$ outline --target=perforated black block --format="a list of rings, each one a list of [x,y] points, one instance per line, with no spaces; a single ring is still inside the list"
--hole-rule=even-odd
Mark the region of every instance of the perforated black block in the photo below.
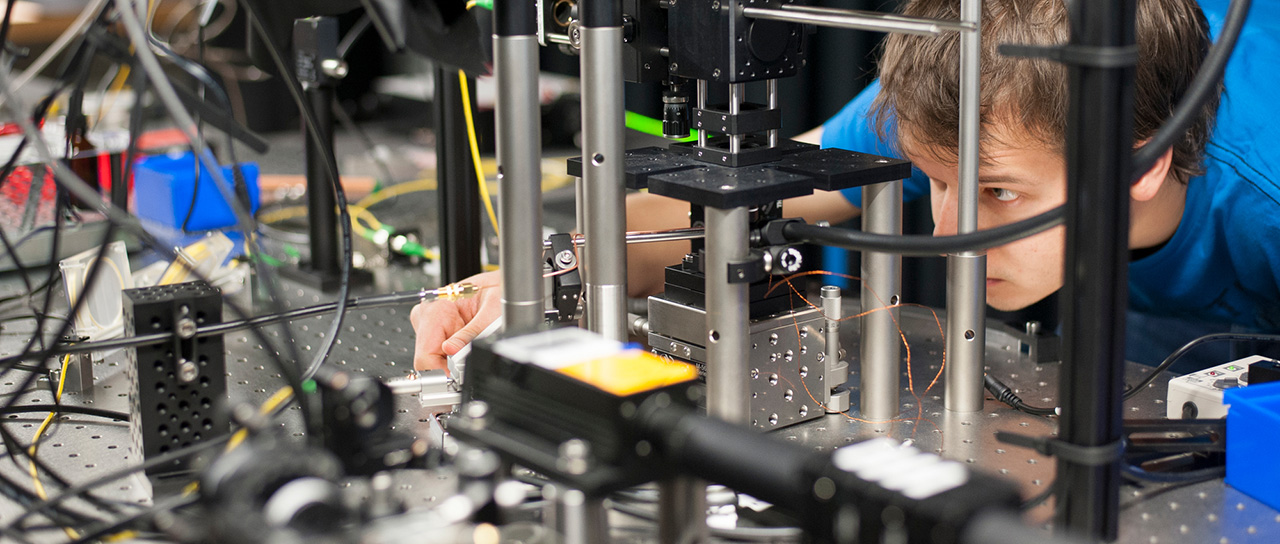
[[[220,290],[202,281],[125,290],[123,309],[127,336],[161,333],[173,334],[164,341],[129,350],[129,363],[132,453],[146,459],[217,438],[229,432],[229,422],[220,407],[227,397],[227,387],[224,342],[221,335],[193,337],[195,328],[220,323],[222,319],[222,302]],[[190,472],[198,462],[199,456],[191,456],[147,470],[149,476],[170,476]]]

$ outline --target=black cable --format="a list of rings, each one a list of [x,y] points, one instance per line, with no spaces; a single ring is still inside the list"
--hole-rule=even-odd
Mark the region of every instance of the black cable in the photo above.
[[[40,504],[39,496],[25,487],[10,479],[4,472],[0,470],[0,495],[29,510],[32,506]],[[42,514],[50,518],[53,522],[68,525],[83,523],[92,519],[83,514],[67,508],[62,508],[55,511],[46,511]],[[11,523],[3,532],[10,532],[14,529]]]
[[[181,226],[181,232],[187,232],[189,223],[196,207],[201,178],[200,173],[200,163],[198,159],[194,161],[194,175],[192,189],[192,198],[187,212]],[[197,23],[197,53],[198,59],[197,64],[202,66],[204,62],[205,45],[204,40],[204,26]],[[198,148],[205,147],[204,142],[203,119],[197,110],[193,112],[196,123],[195,131],[198,141],[192,143]],[[197,93],[201,99],[205,100],[205,85],[200,81],[197,88]]]
[[[156,466],[161,466],[186,457],[226,443],[232,435],[228,434],[222,436],[168,452],[154,457],[137,465],[117,470],[83,483],[68,488],[61,493],[48,499],[29,506],[26,511],[9,524],[11,528],[31,516],[47,514],[51,510],[56,508],[63,502],[86,494],[95,488]]]
[[[345,60],[351,49],[358,40],[371,27],[372,19],[366,11],[352,26],[340,41],[336,48],[336,51],[339,58]]]
[[[127,2],[123,0],[115,0],[122,20],[138,51],[138,58],[145,70],[149,72],[153,83],[171,115],[181,116],[181,105],[174,103],[172,87],[164,86],[167,81],[162,72],[156,72],[158,60],[151,49],[152,41]],[[144,243],[161,253],[175,259],[180,258],[173,249],[162,245],[128,214],[110,206],[104,206],[101,211],[114,221],[127,226],[131,230],[137,233]],[[250,213],[241,206],[230,188],[221,183],[215,183],[235,215],[242,232],[258,251],[262,251],[254,234],[256,222]],[[269,302],[276,311],[283,311],[281,291],[274,277],[259,259],[254,259],[253,264],[260,279],[264,280],[269,294]],[[271,350],[274,354],[272,361],[279,367],[281,375],[294,390],[303,391],[302,382],[292,365],[287,364],[277,350]],[[284,332],[289,341],[285,343],[285,348],[295,361],[301,360],[301,356],[291,330],[285,327]],[[302,418],[306,423],[310,436],[318,435],[309,403],[302,403]],[[221,181],[221,174],[209,153],[197,152],[198,159],[206,163],[215,181]],[[202,72],[196,70],[193,76],[200,79],[213,90],[216,98],[222,97],[222,89]],[[238,317],[247,318],[248,314],[239,305],[224,299],[227,304]],[[263,332],[255,329],[254,334],[266,345],[273,345]],[[174,61],[185,67],[183,61]],[[226,100],[221,100],[225,105],[230,103]],[[199,274],[195,275],[200,279],[205,279]],[[229,150],[234,154],[234,145]],[[73,186],[77,180],[70,180]]]
[[[381,172],[385,183],[392,183],[394,178],[390,169],[377,150],[377,146],[367,132],[357,124],[341,105],[335,97],[331,105],[336,117],[343,128],[356,135],[365,148],[367,153]]]
[[[871,251],[898,254],[906,256],[942,256],[948,254],[991,249],[1036,234],[1063,223],[1065,215],[1065,206],[1059,206],[1041,214],[1006,225],[964,234],[945,236],[919,235],[885,235],[832,227],[821,227],[794,221],[787,222],[782,229],[782,235],[788,241],[813,243],[821,245],[863,251]]]
[[[11,26],[12,12],[17,0],[8,0],[2,22],[0,22],[0,45],[7,44],[8,36]]]
[[[15,246],[12,245],[7,235],[5,234],[4,229],[0,228],[0,242],[2,242],[5,250],[13,262],[15,267],[19,273],[27,293],[33,292],[33,287],[31,283],[29,274],[26,266],[24,266],[17,253]]]
[[[1173,483],[1194,483],[1224,477],[1227,468],[1223,465],[1181,472],[1150,472],[1128,463],[1121,463],[1122,476],[1131,481],[1138,482]]]
[[[46,412],[77,414],[112,419],[126,422],[130,421],[130,415],[123,412],[87,407],[58,404],[33,404],[29,405],[15,406],[0,408],[0,415]]]
[[[724,528],[713,527],[709,528],[710,536],[738,541],[752,541],[775,542],[779,540],[792,540],[802,535],[802,529],[795,527],[740,527]],[[648,521],[658,522],[658,513],[620,501],[612,501],[609,507],[620,513]]]
[[[1208,100],[1216,94],[1224,72],[1245,22],[1251,5],[1251,0],[1232,0],[1218,41],[1206,56],[1199,71],[1171,116],[1149,141],[1134,153],[1132,161],[1132,179],[1136,180],[1146,173],[1176,140],[1185,136],[1186,130],[1199,114],[1200,110]]]
[[[20,446],[16,448],[35,465],[38,474],[42,472],[54,483],[65,490],[72,487],[71,482],[58,471],[54,469],[36,455],[30,453],[30,444],[24,445],[9,431],[4,422],[0,422],[0,436],[6,443]],[[87,494],[85,499],[101,510],[110,510],[118,513],[122,512],[121,503]],[[17,456],[11,459],[17,466],[18,462]],[[134,506],[129,503],[123,503],[124,506]],[[18,466],[25,472],[27,467]]]
[[[1023,501],[1019,506],[1019,510],[1023,512],[1030,510],[1044,503],[1056,493],[1056,485],[1057,481],[1055,477],[1055,480],[1051,481],[1044,491]]]
[[[145,127],[144,108],[144,100],[147,90],[148,79],[141,69],[133,71],[134,76],[133,92],[135,98],[133,108],[130,113],[129,128],[129,138],[125,152],[121,183],[128,183],[132,178],[134,164],[138,150],[138,140]]]
[[[178,258],[173,249],[159,242],[138,223],[137,219],[107,202],[97,200],[98,210],[111,221],[109,228],[115,225],[121,225],[129,229],[145,244],[159,252],[174,258]],[[70,174],[56,162],[51,162],[55,178],[61,185],[84,200],[93,202],[95,193],[87,184],[72,173]],[[301,381],[293,374],[292,369],[276,354],[273,361],[280,365],[282,375],[290,378],[289,383],[297,391],[303,391]],[[39,133],[32,123],[25,122],[24,118],[22,124],[25,135],[35,141],[40,141]],[[232,201],[232,208],[245,225],[252,225],[254,219]],[[121,12],[126,19],[126,26],[137,26],[136,18],[131,21],[127,18],[132,15],[127,4],[121,2]],[[5,84],[1,90],[11,103],[16,104],[20,102],[9,87],[5,76]],[[248,313],[232,301],[226,300],[225,302],[238,316],[247,317]],[[303,418],[312,426],[308,403],[302,403]],[[268,346],[272,343],[262,332],[255,329],[254,334]],[[297,349],[293,342],[288,342],[286,348],[297,354]],[[269,281],[268,286],[274,295],[279,292],[275,285]],[[280,296],[271,298],[279,304]],[[310,436],[318,436],[319,432],[311,432]],[[205,279],[197,273],[198,278]],[[269,280],[270,276],[263,276]]]
[[[337,314],[322,347],[303,375],[309,378],[314,375],[330,353],[339,333],[345,314],[347,298],[350,288],[352,252],[351,221],[344,189],[341,183],[333,150],[323,140],[315,117],[304,98],[301,88],[295,76],[277,49],[252,0],[240,0],[250,21],[261,38],[268,53],[303,117],[307,132],[317,149],[323,153],[326,170],[334,189],[339,211],[339,225],[341,234],[343,255],[339,284]],[[318,436],[317,429],[311,427],[309,436]]]
[[[849,249],[892,253],[910,256],[930,256],[990,249],[1042,231],[1062,223],[1065,211],[1061,206],[1036,216],[1003,226],[965,234],[941,237],[922,235],[879,235],[844,229],[814,227],[800,223],[789,223],[782,230],[787,239]],[[1218,43],[1214,45],[1178,107],[1147,144],[1134,153],[1132,175],[1135,179],[1146,173],[1172,144],[1175,139],[1181,137],[1200,109],[1216,90],[1248,14],[1252,0],[1232,0]]]
[[[1122,398],[1123,401],[1127,401],[1137,395],[1157,379],[1159,375],[1194,348],[1204,344],[1222,341],[1247,341],[1280,342],[1280,335],[1274,334],[1234,333],[1216,333],[1199,337],[1189,342],[1171,354],[1151,371],[1149,375],[1136,385],[1126,390]]]
[[[986,390],[992,394],[997,400],[1013,408],[1028,414],[1039,416],[1046,416],[1057,415],[1057,408],[1049,408],[1037,407],[1026,404],[1011,388],[989,373],[984,374],[984,383]]]
[[[159,502],[153,506],[132,514],[96,529],[88,529],[77,539],[72,541],[72,544],[83,544],[97,541],[101,538],[127,530],[139,523],[148,521],[157,514],[174,510],[195,504],[200,498],[198,494],[173,496]]]
[[[24,134],[22,138],[5,164],[0,170],[0,188],[4,185],[17,165],[18,160],[29,143],[28,137]],[[65,89],[65,84],[60,83],[38,103],[32,114],[34,123],[38,125],[47,114],[58,94]],[[21,241],[17,244],[21,247]]]

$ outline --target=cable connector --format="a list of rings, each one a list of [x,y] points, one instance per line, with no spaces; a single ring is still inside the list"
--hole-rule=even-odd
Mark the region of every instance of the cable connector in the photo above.
[[[998,401],[1018,410],[1029,414],[1041,416],[1058,415],[1058,408],[1044,408],[1027,405],[1011,388],[990,374],[984,374],[984,381],[986,390],[992,394]]]
[[[452,300],[474,296],[481,288],[473,283],[465,282],[461,282],[447,285],[436,289],[425,289],[420,292],[420,300],[433,300],[437,299]]]

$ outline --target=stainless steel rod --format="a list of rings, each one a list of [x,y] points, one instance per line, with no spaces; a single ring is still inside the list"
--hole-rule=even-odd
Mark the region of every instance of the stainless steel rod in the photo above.
[[[948,318],[946,383],[944,404],[948,410],[958,412],[974,412],[982,409],[985,341],[986,273],[986,254],[969,252],[948,256],[947,314]],[[959,176],[957,222],[957,232],[962,234],[976,231],[978,226],[979,122],[979,78],[980,32],[961,35],[960,81]],[[979,27],[981,0],[961,0],[961,20]]]
[[[861,338],[860,348],[861,378],[859,406],[863,417],[872,420],[887,420],[895,418],[900,413],[899,396],[901,353],[897,331],[899,309],[871,311],[896,304],[900,296],[901,255],[865,251],[862,255],[862,277],[861,304],[864,315],[860,320]],[[865,186],[863,190],[863,231],[881,234],[902,234],[902,181]]]
[[[707,207],[705,211],[707,234],[706,249],[707,367],[706,375],[708,416],[744,425],[749,423],[749,397],[750,387],[747,360],[749,349],[747,306],[748,283],[728,283],[728,263],[748,258],[748,210],[742,207],[724,210]]]
[[[589,241],[584,263],[588,328],[608,338],[624,342],[627,338],[626,302],[625,199],[623,135],[624,128],[622,56],[623,32],[622,27],[582,27],[582,53],[581,57],[583,126],[583,184],[586,207],[584,211],[585,225],[584,233]]]
[[[756,8],[750,7],[743,8],[743,15],[748,18],[762,19],[848,29],[923,35],[934,35],[946,32],[966,32],[975,27],[961,22],[891,15],[874,12],[805,6],[784,6],[783,9]]]
[[[538,96],[538,42],[533,35],[494,36],[495,76],[497,99],[495,111],[497,132],[496,152],[499,175],[500,260],[502,264],[504,328],[510,331],[524,331],[536,329],[543,321],[544,289],[542,278],[543,257],[540,248],[542,217],[541,178],[540,114]]]
[[[745,84],[741,83],[731,83],[729,86],[729,99],[728,106],[730,115],[736,115],[740,113],[741,106],[745,93]],[[742,134],[732,134],[730,137],[730,145],[729,152],[735,154],[740,152],[742,139]]]
[[[687,240],[700,239],[704,237],[704,229],[699,227],[692,227],[659,232],[627,232],[624,240],[628,244],[636,244]],[[575,244],[580,247],[586,244],[586,236],[579,236],[574,239]],[[543,240],[543,250],[551,250],[551,243],[547,240]]]
[[[659,483],[659,505],[658,542],[702,543],[708,540],[709,529],[706,520],[706,482],[687,476],[677,476]]]
[[[779,106],[779,87],[777,79],[766,80],[766,88],[767,100],[769,109],[777,109]],[[769,147],[775,147],[778,145],[779,131],[777,128],[768,130],[768,143]]]
[[[695,84],[696,92],[696,107],[699,109],[705,109],[707,106],[708,94],[708,83],[706,80],[698,79]],[[706,128],[701,128],[697,130],[698,143],[698,147],[706,147],[708,135]]]

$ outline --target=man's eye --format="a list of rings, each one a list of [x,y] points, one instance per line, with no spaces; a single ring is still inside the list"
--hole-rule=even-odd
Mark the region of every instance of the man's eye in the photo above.
[[[996,188],[991,188],[990,190],[992,195],[998,200],[1004,202],[1012,201],[1018,198],[1019,194],[1008,189]]]

